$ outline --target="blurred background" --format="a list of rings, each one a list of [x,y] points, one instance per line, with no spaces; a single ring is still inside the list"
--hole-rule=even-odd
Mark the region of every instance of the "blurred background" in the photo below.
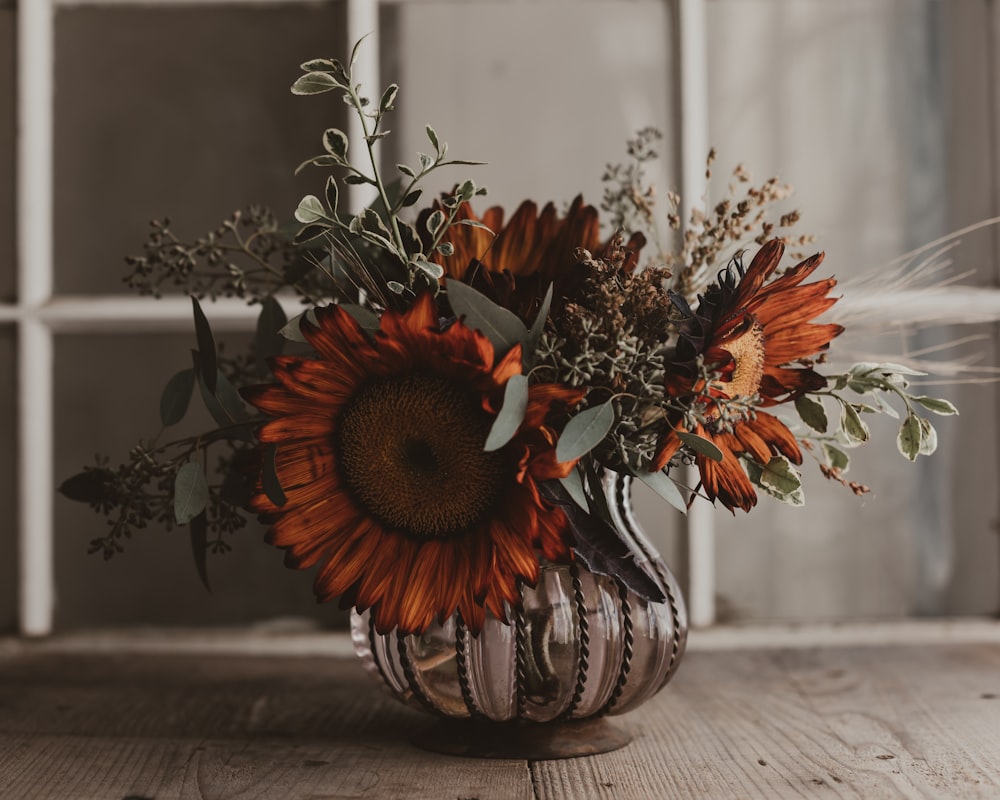
[[[823,269],[843,282],[882,271],[890,260],[933,239],[997,213],[1000,7],[990,0],[706,0],[709,141],[719,152],[708,202],[721,198],[732,169],[742,162],[757,181],[776,175],[797,189],[788,206],[803,212],[798,231],[813,234],[827,258]],[[292,97],[287,90],[304,59],[348,53],[344,2],[117,2],[56,4],[54,22],[54,289],[56,296],[93,298],[126,293],[124,255],[140,252],[151,219],[170,215],[177,233],[197,237],[252,201],[289,220],[301,195],[319,190],[325,177],[318,169],[293,176],[295,165],[318,152],[323,129],[347,124],[339,96]],[[399,83],[400,95],[383,156],[389,166],[426,148],[424,124],[432,123],[454,157],[489,161],[469,174],[489,189],[488,203],[512,208],[524,198],[567,204],[579,192],[596,205],[605,164],[625,160],[625,140],[650,124],[665,133],[651,174],[663,196],[681,182],[677,3],[664,0],[416,0],[380,4],[380,84]],[[867,620],[929,615],[995,616],[1000,609],[997,390],[992,382],[958,382],[926,388],[960,406],[960,417],[938,418],[939,454],[911,465],[896,452],[894,420],[873,422],[876,444],[855,451],[849,477],[874,489],[861,499],[804,464],[807,505],[797,510],[763,499],[751,516],[716,513],[716,602],[720,622]],[[261,530],[253,525],[234,537],[234,553],[208,559],[213,591],[206,594],[194,569],[186,531],[146,530],[109,562],[86,554],[88,541],[104,532],[105,520],[54,493],[56,630],[145,625],[237,625],[292,617],[342,625],[343,613],[313,601],[310,576],[283,569],[281,553],[261,543]],[[138,438],[157,433],[159,392],[169,377],[188,365],[193,332],[137,330],[57,332],[54,340],[55,478],[60,482],[102,453],[120,462]],[[14,312],[0,318],[0,545],[0,632],[17,630],[18,470],[17,327]],[[10,310],[18,305],[15,180],[17,6],[0,0],[0,302]],[[886,316],[882,334],[867,332],[834,344],[859,355],[915,351],[976,334],[976,341],[938,353],[943,359],[978,355],[985,365],[997,365],[995,324],[926,331],[897,326]],[[967,286],[998,286],[997,231],[990,226],[965,237],[950,257]],[[685,538],[677,513],[640,492],[640,516],[672,565],[684,572]],[[248,333],[226,334],[226,348],[238,349]],[[466,174],[443,175],[439,189]]]

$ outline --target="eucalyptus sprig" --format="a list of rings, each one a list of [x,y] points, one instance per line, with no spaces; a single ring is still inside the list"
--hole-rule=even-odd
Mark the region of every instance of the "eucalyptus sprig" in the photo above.
[[[349,138],[341,129],[327,128],[322,137],[324,152],[305,161],[299,167],[311,166],[330,167],[344,171],[343,183],[351,185],[369,185],[375,188],[379,199],[375,204],[352,215],[341,213],[338,180],[333,174],[328,177],[323,197],[307,194],[299,204],[294,216],[303,226],[296,241],[306,241],[324,235],[336,242],[343,237],[356,237],[388,254],[406,270],[406,282],[387,281],[388,288],[398,294],[411,293],[427,286],[437,292],[445,270],[429,259],[432,254],[450,255],[454,248],[442,239],[451,225],[456,224],[457,211],[463,203],[486,193],[485,187],[479,187],[471,180],[463,181],[453,194],[443,201],[444,208],[431,215],[427,226],[432,238],[431,253],[425,253],[417,230],[401,217],[401,213],[419,200],[423,192],[420,182],[442,166],[479,165],[484,162],[447,158],[448,146],[428,124],[425,131],[432,148],[432,153],[418,153],[418,168],[399,163],[396,168],[402,177],[390,183],[384,176],[375,149],[376,143],[391,132],[384,127],[386,115],[393,110],[399,87],[394,82],[383,91],[377,105],[361,93],[361,84],[355,82],[353,70],[362,40],[355,45],[346,66],[337,59],[315,58],[302,64],[303,74],[292,85],[292,94],[313,95],[337,90],[361,123],[366,150],[366,163],[360,166],[349,158]],[[462,224],[481,224],[458,220]]]

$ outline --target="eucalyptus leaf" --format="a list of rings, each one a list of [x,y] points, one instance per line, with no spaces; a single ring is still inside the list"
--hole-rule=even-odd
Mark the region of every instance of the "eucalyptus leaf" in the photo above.
[[[161,394],[160,401],[160,417],[162,425],[166,427],[176,424],[182,420],[188,410],[196,379],[194,370],[189,368],[176,373],[167,383]]]
[[[804,423],[814,430],[820,433],[827,433],[828,422],[825,410],[821,402],[809,397],[806,395],[801,395],[795,399],[795,408]]]
[[[957,408],[950,402],[944,399],[925,396],[912,396],[911,400],[918,403],[934,413],[941,415],[956,415],[959,413]]]
[[[372,311],[368,308],[357,304],[340,304],[339,307],[349,314],[364,330],[371,332],[378,331],[380,324],[379,317]]]
[[[273,295],[269,295],[261,302],[261,310],[257,320],[255,336],[255,356],[257,375],[263,380],[267,378],[270,373],[267,363],[269,359],[282,353],[286,339],[281,335],[281,331],[287,323],[287,317],[282,307]]]
[[[261,479],[262,487],[268,499],[277,507],[283,507],[288,500],[278,478],[276,465],[277,445],[273,443],[268,443],[263,447]]]
[[[570,418],[559,438],[556,449],[556,460],[561,463],[577,460],[598,445],[611,430],[615,422],[615,413],[612,399],[600,405],[587,409]]]
[[[308,309],[308,310],[292,318],[281,328],[279,332],[281,336],[290,341],[303,342],[307,341],[301,330],[301,323],[304,318],[314,326],[318,325],[315,309]]]
[[[341,161],[346,163],[349,144],[348,136],[341,129],[334,128],[325,129],[322,139],[324,149],[330,154]]]
[[[217,358],[215,341],[208,321],[202,310],[198,298],[191,296],[192,301],[195,329],[199,355],[197,360],[201,376],[210,392],[215,392],[217,380]]]
[[[453,311],[469,327],[480,330],[492,343],[499,357],[516,344],[525,342],[528,332],[521,320],[508,309],[498,306],[482,294],[471,287],[457,280],[448,280],[446,284],[448,299]]]
[[[589,507],[581,473],[578,468],[573,468],[566,477],[558,479],[566,493],[579,507],[585,511],[589,511]]]
[[[72,501],[91,503],[99,503],[105,500],[109,483],[114,477],[112,472],[105,468],[91,468],[74,475],[62,482],[58,489],[59,493]]]
[[[189,461],[182,465],[176,473],[174,484],[174,515],[178,524],[183,525],[188,523],[205,509],[209,498],[209,491],[207,479],[200,463],[193,461]]]
[[[321,58],[315,58],[302,63],[299,67],[305,72],[312,72],[316,71],[323,72],[332,72],[335,68],[334,62],[329,59]]]
[[[653,472],[636,472],[635,477],[649,487],[674,508],[686,514],[688,510],[688,502],[677,483],[661,470]]]
[[[338,88],[343,88],[341,84],[329,73],[321,71],[312,71],[303,75],[296,79],[291,88],[292,94],[301,96],[312,95],[326,92]]]
[[[195,567],[200,579],[207,591],[211,592],[207,569],[207,553],[208,549],[207,542],[207,514],[205,509],[190,520],[189,529],[189,535]]]
[[[398,171],[407,176],[415,179],[416,175],[413,169],[408,166],[404,164],[397,164],[396,167]]]
[[[722,462],[723,456],[722,451],[709,439],[687,431],[677,430],[676,434],[683,444],[698,453],[718,462]]]
[[[494,421],[484,446],[485,452],[490,452],[500,449],[514,437],[523,422],[528,403],[528,377],[521,374],[512,375],[505,385],[503,402],[500,411]]]
[[[547,320],[553,297],[553,284],[550,282],[538,312],[532,325],[524,345],[524,351],[523,356],[525,364],[533,363],[536,350]]]

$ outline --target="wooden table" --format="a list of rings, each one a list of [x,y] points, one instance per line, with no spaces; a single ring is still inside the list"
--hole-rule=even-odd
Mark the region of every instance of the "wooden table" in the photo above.
[[[675,682],[641,709],[613,720],[635,736],[629,747],[603,755],[557,761],[516,761],[465,759],[424,752],[407,741],[428,719],[385,696],[346,653],[346,637],[249,637],[130,635],[0,643],[0,799],[121,800],[189,798],[478,798],[889,798],[1000,798],[1000,625],[982,622],[957,635],[953,626],[892,626],[846,635],[838,628],[817,637],[812,629],[786,630],[776,638],[760,631],[696,633]]]

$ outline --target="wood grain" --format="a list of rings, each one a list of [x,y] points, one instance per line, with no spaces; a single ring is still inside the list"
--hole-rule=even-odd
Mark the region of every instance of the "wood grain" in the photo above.
[[[615,721],[636,737],[630,746],[610,754],[560,761],[498,761],[456,758],[424,752],[408,743],[428,719],[388,698],[350,658],[61,653],[28,648],[0,654],[0,798],[78,800],[318,798],[728,798],[994,798],[1000,796],[1000,643],[909,645],[691,652],[672,685],[640,709]]]

